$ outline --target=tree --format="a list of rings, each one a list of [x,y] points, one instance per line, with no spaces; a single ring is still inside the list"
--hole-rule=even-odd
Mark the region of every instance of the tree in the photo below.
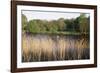
[[[59,18],[58,21],[58,30],[60,31],[64,31],[65,29],[65,27],[64,18]]]
[[[66,31],[70,31],[71,32],[75,30],[74,27],[74,19],[67,19],[64,21],[66,25]]]
[[[59,28],[58,26],[58,22],[56,20],[52,20],[54,21],[51,21],[51,26],[52,30],[50,31],[54,32],[57,32]]]
[[[37,20],[31,20],[30,22],[29,20],[28,27],[28,32],[35,33],[40,31],[40,29],[36,21]]]
[[[41,31],[39,32],[43,31],[42,32],[45,31],[46,31],[46,29],[45,25],[44,20],[37,19],[33,21],[36,21],[36,23],[38,27],[38,31]]]
[[[34,19],[29,21],[27,25],[27,19],[23,14],[23,21],[22,19],[23,23],[23,29],[26,30],[24,29],[28,30],[28,32],[35,33],[39,33],[44,32],[42,33],[46,32],[44,33],[49,32],[55,33],[60,32],[73,32],[88,33],[89,31],[89,26],[90,22],[88,21],[90,21],[90,17],[86,17],[85,14],[80,14],[80,16],[76,18],[68,19],[60,18],[57,20],[52,20],[50,21],[38,19]],[[26,28],[27,26],[27,29]]]
[[[27,18],[23,13],[22,16],[22,30],[24,30],[25,31],[27,26],[28,20],[27,22]]]
[[[79,23],[79,17],[78,17],[74,20],[74,24],[75,32],[80,32]]]
[[[88,32],[90,31],[88,31],[89,29],[89,19],[84,15],[86,14],[81,14],[79,17],[79,24],[80,32],[84,33],[85,31],[85,33]]]

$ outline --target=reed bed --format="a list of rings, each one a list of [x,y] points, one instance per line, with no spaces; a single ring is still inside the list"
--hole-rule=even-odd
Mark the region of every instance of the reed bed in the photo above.
[[[69,36],[62,36],[56,35],[58,36],[41,35],[31,35],[23,34],[22,37],[22,62],[32,62],[47,61],[53,61],[68,60],[76,60],[85,59],[89,59],[90,54],[89,51],[89,39],[85,38],[76,38]]]

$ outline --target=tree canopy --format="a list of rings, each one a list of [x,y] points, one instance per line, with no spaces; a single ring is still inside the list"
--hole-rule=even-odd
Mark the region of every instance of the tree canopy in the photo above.
[[[27,24],[28,23],[27,18],[23,13],[22,15],[22,29],[25,30],[26,30]]]
[[[22,16],[22,30],[27,31],[25,32],[36,33],[63,33],[61,32],[65,33],[70,32],[76,33],[74,32],[83,33],[89,33],[89,29],[90,31],[89,27],[90,21],[89,23],[90,17],[85,17],[87,16],[83,13],[81,14],[80,15],[80,16],[76,18],[69,19],[59,18],[58,20],[54,20],[46,21],[48,20],[35,19],[31,20],[28,22],[26,17],[23,13]]]

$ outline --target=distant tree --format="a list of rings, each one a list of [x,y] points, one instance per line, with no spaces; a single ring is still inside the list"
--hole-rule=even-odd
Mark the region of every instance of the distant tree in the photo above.
[[[27,18],[23,13],[22,16],[22,30],[24,30],[25,31],[27,26],[28,20],[27,22]]]
[[[80,32],[79,23],[79,18],[78,16],[75,20],[74,18],[74,24],[75,32]]]
[[[60,31],[64,31],[66,27],[65,26],[64,18],[60,18],[56,21],[58,21],[58,30]]]
[[[85,31],[90,32],[90,15],[87,19],[87,30]]]
[[[43,25],[44,23],[45,29],[45,31],[49,31],[50,27],[50,25],[49,21],[44,20]]]
[[[38,31],[43,31],[41,32],[46,31],[46,28],[44,20],[36,19],[37,20],[33,20],[37,22],[36,23],[38,27]]]
[[[80,32],[84,33],[82,32],[88,32],[89,28],[89,19],[84,15],[86,14],[81,14],[79,17],[79,24]]]
[[[41,24],[42,22],[41,26],[42,24],[41,28],[41,31],[48,31],[49,27],[48,26],[48,21],[46,20],[42,20]]]
[[[38,25],[36,20],[31,20],[30,22],[29,20],[28,27],[28,31],[32,33],[37,32],[41,31],[40,30],[39,26]]]
[[[50,21],[38,19],[29,20],[31,21],[27,22],[27,18],[23,15],[22,16],[22,20],[23,28],[22,26],[23,30],[28,30],[27,31],[32,33],[41,32],[53,32],[51,33],[56,32],[62,32],[60,31],[65,32],[76,32],[85,33],[89,32],[90,29],[89,28],[90,21],[89,23],[90,19],[90,17],[86,17],[85,14],[80,14],[80,16],[76,18],[68,19],[60,18],[57,20],[52,20]],[[27,29],[26,28],[27,26]]]
[[[50,23],[52,23],[52,30],[55,32],[57,32],[59,28],[58,25],[58,21],[54,20]]]
[[[66,19],[65,21],[66,27],[66,31],[70,31],[70,32],[74,31],[74,20],[72,19]]]

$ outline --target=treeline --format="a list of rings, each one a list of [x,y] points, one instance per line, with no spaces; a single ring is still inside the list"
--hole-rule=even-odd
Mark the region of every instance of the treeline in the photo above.
[[[80,14],[80,16],[76,18],[70,19],[59,18],[58,20],[53,20],[49,21],[45,20],[35,19],[31,20],[28,22],[26,17],[23,13],[22,16],[22,28],[24,32],[37,33],[58,33],[62,32],[65,33],[69,32],[78,33],[76,32],[81,33],[89,33],[89,29],[90,31],[89,27],[90,21],[89,23],[90,17],[86,17],[85,14]]]

